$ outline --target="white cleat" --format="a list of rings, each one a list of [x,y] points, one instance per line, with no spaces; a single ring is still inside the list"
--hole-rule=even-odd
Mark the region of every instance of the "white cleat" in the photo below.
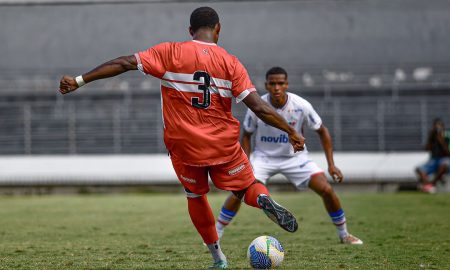
[[[421,186],[421,191],[425,193],[434,194],[436,193],[436,188],[433,184],[429,183],[427,184],[425,184]]]
[[[363,241],[356,237],[350,234],[348,234],[348,235],[340,239],[341,243],[343,244],[358,245],[362,245],[363,243]]]

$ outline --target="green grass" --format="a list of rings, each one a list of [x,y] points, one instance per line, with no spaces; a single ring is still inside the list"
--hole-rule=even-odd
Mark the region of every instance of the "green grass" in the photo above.
[[[128,195],[26,196],[0,197],[0,269],[203,269],[211,263],[210,255],[192,225],[187,213],[186,199],[183,194],[148,194]],[[334,227],[330,222],[318,196],[309,193],[274,193],[274,198],[294,212],[300,220],[300,230],[294,234],[284,232],[270,221],[261,211],[244,206],[224,235],[222,246],[232,268],[247,269],[246,250],[249,243],[257,236],[267,234],[278,238],[285,247],[286,255],[281,269],[450,269],[450,194],[428,195],[416,193],[392,194],[359,194],[341,193],[340,197],[347,215],[348,225],[351,232],[365,241],[364,246],[349,246],[338,244]],[[226,194],[210,194],[209,199],[216,215]]]

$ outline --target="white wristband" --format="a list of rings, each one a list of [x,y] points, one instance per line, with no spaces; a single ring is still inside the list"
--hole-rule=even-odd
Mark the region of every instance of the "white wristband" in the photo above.
[[[80,75],[75,78],[75,79],[78,85],[78,87],[81,87],[86,84],[82,76],[83,75]]]

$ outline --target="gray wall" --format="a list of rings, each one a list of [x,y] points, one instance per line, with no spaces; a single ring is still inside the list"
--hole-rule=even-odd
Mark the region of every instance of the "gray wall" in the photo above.
[[[315,1],[303,1],[243,2],[215,3],[209,4],[218,10],[223,26],[220,44],[230,52],[236,55],[252,70],[264,70],[269,66],[276,64],[292,67],[304,66],[381,65],[404,63],[424,63],[437,64],[447,62],[450,58],[450,2],[445,0],[414,0],[340,1],[319,0]],[[0,6],[0,70],[11,69],[32,69],[89,68],[114,57],[144,49],[162,41],[180,41],[190,38],[187,32],[188,18],[194,8],[205,4],[189,3],[161,4],[103,5],[79,6]]]

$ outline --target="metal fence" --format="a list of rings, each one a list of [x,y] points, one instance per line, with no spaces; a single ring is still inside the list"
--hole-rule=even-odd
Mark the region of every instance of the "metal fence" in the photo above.
[[[161,153],[165,152],[161,116],[160,95],[152,93],[113,96],[109,95],[78,95],[74,98],[65,99],[52,97],[37,100],[23,99],[0,102],[0,155],[21,154],[94,154]],[[440,117],[450,126],[450,95],[438,96],[413,96],[394,98],[387,96],[338,96],[330,98],[314,96],[306,97],[318,111],[333,137],[335,151],[416,151],[422,149],[433,118]],[[313,150],[320,150],[320,139],[310,130],[306,134],[308,149]],[[242,104],[233,107],[234,115],[238,120],[242,120],[246,109]]]

